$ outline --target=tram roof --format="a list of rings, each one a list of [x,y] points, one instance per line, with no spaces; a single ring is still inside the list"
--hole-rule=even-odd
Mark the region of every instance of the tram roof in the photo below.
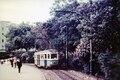
[[[46,50],[35,52],[35,55],[40,54],[53,54],[58,51],[54,50],[55,49],[49,49],[51,50]]]

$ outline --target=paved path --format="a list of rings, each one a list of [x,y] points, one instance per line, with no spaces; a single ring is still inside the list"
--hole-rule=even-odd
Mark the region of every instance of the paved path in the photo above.
[[[6,64],[1,65],[0,63],[0,80],[45,80],[45,78],[41,71],[36,68],[30,66],[24,65],[23,65],[21,69],[21,73],[18,73],[18,70],[16,66],[16,68],[12,68],[10,64],[8,62],[7,64]]]

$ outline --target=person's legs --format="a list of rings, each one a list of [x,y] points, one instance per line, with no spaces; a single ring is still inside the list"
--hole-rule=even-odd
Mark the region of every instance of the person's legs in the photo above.
[[[15,64],[15,69],[16,67],[16,62]]]
[[[21,67],[18,67],[18,71],[20,74],[20,71]]]
[[[11,65],[13,68],[13,63]]]

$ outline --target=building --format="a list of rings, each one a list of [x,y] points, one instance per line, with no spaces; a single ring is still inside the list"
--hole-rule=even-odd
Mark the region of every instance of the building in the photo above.
[[[6,21],[0,21],[0,52],[4,52],[5,50],[6,39],[6,35],[9,29],[9,26],[12,24],[10,22]]]

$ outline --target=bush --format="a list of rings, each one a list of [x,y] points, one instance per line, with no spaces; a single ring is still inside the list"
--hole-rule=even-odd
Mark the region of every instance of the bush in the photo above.
[[[22,54],[22,61],[25,62],[30,63],[34,63],[34,51],[30,52],[29,51]]]
[[[119,80],[120,76],[119,73],[120,75],[120,54],[115,54],[108,52],[104,53],[101,53],[98,58],[98,60],[100,64],[101,69],[104,74],[106,80]]]

